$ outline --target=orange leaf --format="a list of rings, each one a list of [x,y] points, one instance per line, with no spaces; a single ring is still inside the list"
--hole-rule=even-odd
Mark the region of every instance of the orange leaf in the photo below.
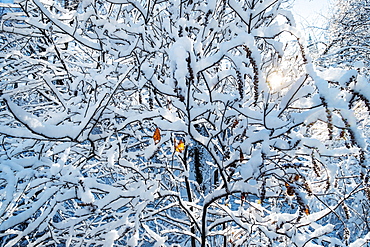
[[[307,206],[304,211],[306,215],[309,215],[310,213],[309,208]]]
[[[158,128],[156,128],[155,133],[154,131],[153,137],[155,144],[158,144],[160,142],[161,138],[160,129]]]
[[[176,143],[176,139],[175,142],[175,151],[178,152],[183,153],[181,152],[185,150],[185,144],[183,140],[181,139],[178,143],[177,145]]]

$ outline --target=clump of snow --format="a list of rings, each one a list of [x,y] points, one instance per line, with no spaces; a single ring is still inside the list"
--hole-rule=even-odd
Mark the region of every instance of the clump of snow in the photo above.
[[[116,230],[113,230],[109,231],[109,232],[105,234],[105,240],[104,247],[113,247],[114,245],[114,241],[119,238],[119,234],[118,233]]]
[[[256,150],[258,151],[253,152],[252,156],[248,162],[247,163],[243,163],[240,169],[240,173],[244,180],[247,180],[251,178],[254,178],[259,175],[258,174],[259,167],[262,163],[263,161],[261,153],[261,150]]]

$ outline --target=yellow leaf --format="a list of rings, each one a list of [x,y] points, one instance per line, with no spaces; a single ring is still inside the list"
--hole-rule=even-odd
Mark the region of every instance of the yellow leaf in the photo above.
[[[158,144],[160,142],[161,138],[160,129],[158,128],[156,128],[155,133],[154,131],[153,137],[155,144]]]
[[[176,145],[176,139],[175,142],[175,151],[178,152],[183,153],[181,152],[185,150],[185,144],[183,140],[181,139]]]
[[[257,200],[257,202],[256,200],[257,204],[262,204],[261,200]]]

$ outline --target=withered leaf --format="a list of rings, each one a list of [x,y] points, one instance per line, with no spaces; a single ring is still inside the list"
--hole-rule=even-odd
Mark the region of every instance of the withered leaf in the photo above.
[[[160,129],[158,128],[156,128],[155,133],[154,131],[153,137],[155,144],[158,144],[160,142],[161,138]]]

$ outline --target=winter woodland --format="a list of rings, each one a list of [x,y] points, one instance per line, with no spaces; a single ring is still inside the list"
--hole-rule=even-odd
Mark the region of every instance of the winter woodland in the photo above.
[[[369,1],[337,1],[336,13],[331,20],[325,49],[317,60],[313,60],[304,37],[296,27],[294,19],[285,0],[83,0],[17,0],[0,16],[0,246],[187,246],[191,247],[202,246],[367,246],[370,239],[369,128],[370,95],[369,76]]]

